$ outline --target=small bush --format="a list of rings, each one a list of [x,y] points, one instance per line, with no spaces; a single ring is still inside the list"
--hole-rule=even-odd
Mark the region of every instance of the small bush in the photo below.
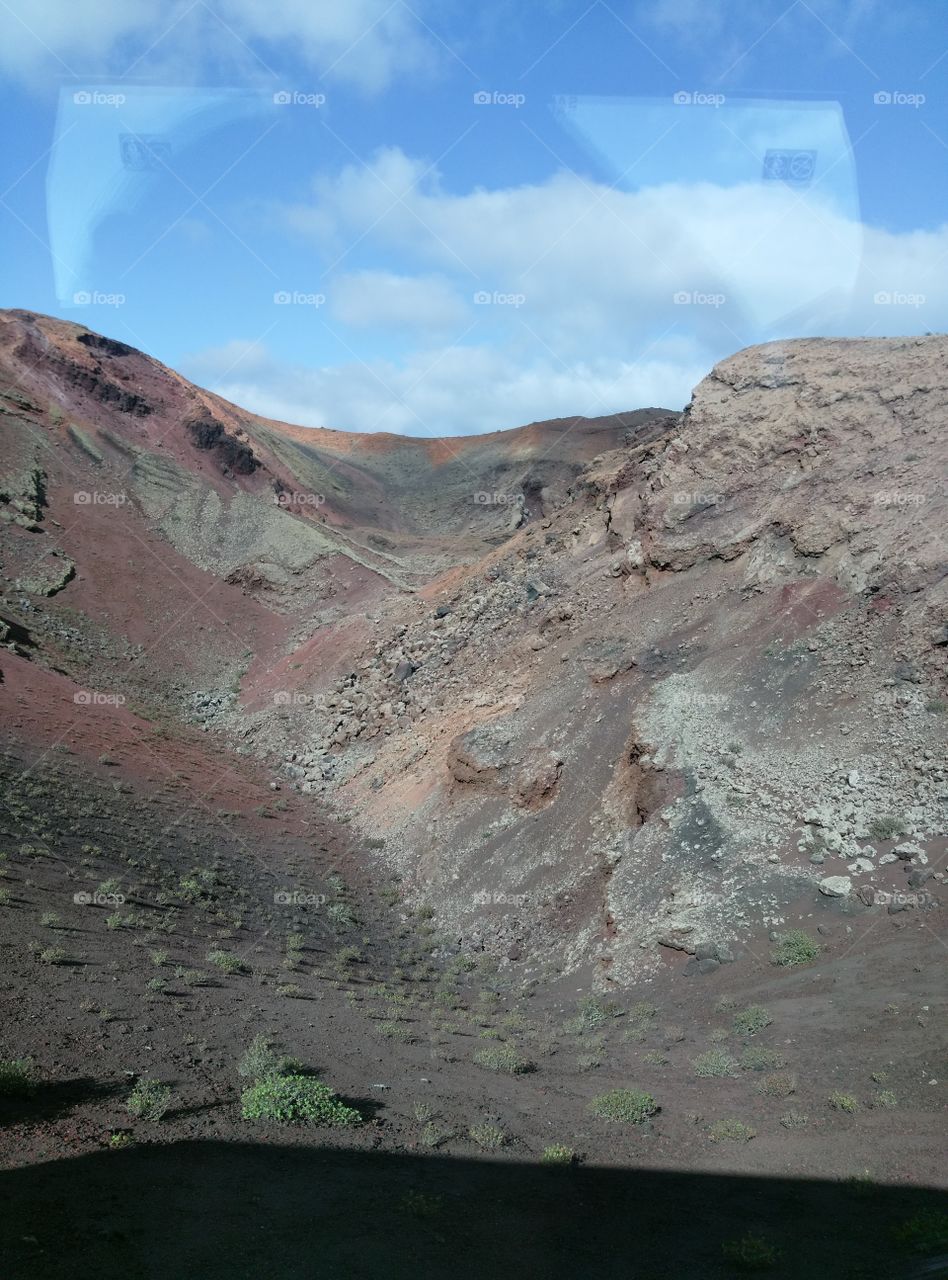
[[[161,1120],[171,1105],[172,1091],[170,1087],[156,1080],[144,1078],[137,1082],[126,1102],[126,1109],[132,1115],[138,1118],[157,1123]]]
[[[905,832],[905,821],[901,816],[888,814],[875,816],[870,822],[868,827],[871,838],[883,841],[897,838]]]
[[[66,950],[60,947],[49,947],[40,951],[39,958],[42,963],[50,965],[63,965],[70,962],[70,957]]]
[[[256,1035],[238,1063],[237,1073],[242,1078],[258,1081],[285,1074],[299,1069],[301,1064],[295,1059],[278,1053],[273,1049],[270,1037],[263,1035]]]
[[[790,967],[810,962],[819,956],[821,949],[820,945],[803,930],[793,929],[778,935],[777,944],[770,954],[772,963],[779,966]]]
[[[841,1111],[847,1114],[854,1114],[859,1108],[859,1102],[854,1096],[843,1093],[839,1091],[834,1091],[829,1097],[828,1102],[833,1109]]]
[[[156,967],[160,967],[167,963],[169,956],[168,950],[157,950],[152,952],[150,957],[151,961]]]
[[[722,1253],[726,1261],[741,1271],[762,1271],[770,1269],[778,1260],[779,1252],[763,1238],[752,1233],[748,1233],[738,1239],[724,1242],[722,1246]]]
[[[718,1049],[712,1049],[700,1055],[693,1060],[692,1064],[696,1074],[702,1078],[725,1078],[734,1074],[738,1064],[734,1057]]]
[[[479,1125],[471,1127],[468,1132],[469,1138],[477,1145],[486,1150],[497,1150],[507,1144],[508,1136],[504,1130],[496,1124],[486,1122]]]
[[[931,1208],[920,1212],[893,1229],[893,1236],[897,1242],[911,1252],[920,1254],[939,1253],[948,1250],[948,1213]]]
[[[783,1065],[783,1056],[777,1051],[760,1046],[753,1046],[744,1050],[741,1056],[740,1065],[743,1070],[758,1071],[767,1071],[776,1069]]]
[[[61,918],[58,912],[52,911],[42,913],[40,922],[42,926],[55,929],[61,925]]]
[[[651,1095],[643,1091],[631,1089],[620,1089],[607,1092],[593,1099],[589,1109],[600,1118],[627,1123],[642,1123],[661,1110]]]
[[[874,1096],[872,1104],[875,1108],[889,1109],[898,1106],[898,1101],[897,1096],[890,1090],[882,1090]]]
[[[751,1005],[739,1013],[735,1014],[733,1020],[735,1029],[740,1035],[753,1036],[771,1024],[773,1020],[768,1010],[760,1005]]]
[[[32,1070],[32,1063],[29,1058],[18,1059],[0,1060],[0,1097],[23,1097],[28,1096],[34,1092],[35,1086]]]
[[[476,1065],[491,1071],[507,1074],[523,1074],[534,1070],[534,1065],[525,1059],[512,1047],[505,1045],[492,1045],[476,1050],[473,1055],[473,1060]]]
[[[429,1121],[423,1125],[420,1137],[422,1145],[431,1149],[436,1149],[449,1139],[454,1136],[452,1132],[435,1121]]]
[[[717,1121],[711,1125],[708,1132],[712,1141],[730,1140],[735,1141],[749,1141],[756,1136],[756,1130],[746,1125],[739,1120],[731,1118]]]
[[[314,1125],[337,1127],[359,1124],[363,1118],[357,1110],[342,1103],[329,1086],[308,1076],[294,1074],[290,1075],[273,1075],[259,1081],[243,1092],[241,1099],[242,1115],[245,1120],[270,1120],[281,1124]]]
[[[207,962],[213,965],[225,973],[232,974],[244,972],[246,967],[241,958],[234,954],[223,950],[212,950],[206,957]]]
[[[541,1158],[541,1163],[549,1165],[572,1165],[576,1159],[576,1153],[572,1148],[562,1144],[552,1144],[543,1151]]]
[[[782,1127],[792,1130],[806,1128],[809,1119],[807,1115],[798,1111],[791,1109],[780,1117],[780,1123]]]
[[[759,1093],[773,1097],[788,1097],[795,1092],[797,1083],[796,1076],[789,1072],[774,1072],[764,1075],[757,1087]]]
[[[417,1037],[412,1028],[396,1021],[382,1021],[376,1028],[377,1032],[381,1037],[409,1044],[416,1043]]]

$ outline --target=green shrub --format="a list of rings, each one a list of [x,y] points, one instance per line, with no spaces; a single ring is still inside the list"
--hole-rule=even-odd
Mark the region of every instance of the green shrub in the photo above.
[[[757,1087],[759,1093],[773,1097],[788,1097],[795,1092],[797,1083],[795,1074],[788,1072],[774,1072],[764,1075]]]
[[[898,1101],[897,1096],[890,1090],[882,1090],[874,1096],[872,1104],[875,1108],[889,1109],[898,1106]]]
[[[801,1129],[806,1127],[809,1119],[807,1115],[796,1110],[791,1109],[780,1117],[780,1123],[782,1127],[789,1129]]]
[[[631,1089],[618,1089],[609,1091],[594,1098],[590,1104],[590,1110],[600,1118],[627,1123],[642,1123],[661,1110],[651,1095],[643,1091]]]
[[[244,972],[246,967],[241,958],[234,954],[223,950],[212,950],[206,957],[207,962],[228,974],[233,974]]]
[[[746,1125],[738,1119],[729,1118],[714,1122],[709,1129],[709,1136],[712,1141],[730,1140],[735,1141],[749,1141],[756,1136],[756,1130]]]
[[[872,839],[883,841],[897,838],[905,832],[905,819],[898,815],[885,814],[874,817],[870,822],[868,828]]]
[[[778,935],[775,948],[771,952],[771,962],[779,966],[790,967],[810,962],[822,953],[820,945],[803,930],[793,929]]]
[[[751,1005],[739,1013],[735,1014],[733,1020],[735,1029],[740,1035],[753,1036],[771,1024],[773,1020],[768,1010],[760,1005]]]
[[[753,1046],[745,1049],[741,1056],[740,1065],[743,1070],[758,1071],[767,1071],[782,1067],[784,1059],[778,1051],[760,1046]]]
[[[948,1213],[933,1209],[927,1209],[920,1212],[893,1229],[893,1235],[897,1242],[911,1252],[920,1254],[939,1253],[948,1250]]]
[[[733,1056],[718,1049],[711,1049],[693,1059],[692,1064],[696,1074],[702,1078],[725,1078],[733,1075],[738,1065],[736,1060]]]
[[[241,1094],[242,1117],[247,1120],[270,1120],[281,1124],[314,1125],[337,1127],[358,1124],[363,1119],[357,1110],[342,1103],[328,1085],[308,1076],[295,1074],[291,1075],[273,1075],[258,1081]]]
[[[562,1144],[552,1144],[543,1151],[541,1158],[541,1163],[549,1165],[572,1165],[576,1159],[576,1154],[573,1148]]]
[[[32,1070],[32,1062],[29,1058],[0,1060],[0,1097],[21,1097],[28,1096],[34,1092],[35,1086]]]
[[[62,965],[70,962],[70,957],[66,950],[60,947],[49,947],[40,951],[39,958],[42,963],[50,965]]]
[[[144,1078],[137,1082],[126,1102],[126,1110],[135,1117],[157,1123],[162,1119],[171,1104],[172,1098],[171,1087],[156,1080]]]
[[[837,1110],[850,1114],[855,1113],[859,1108],[859,1102],[854,1096],[843,1093],[839,1091],[834,1091],[829,1097],[828,1101],[830,1106]]]
[[[473,1060],[476,1065],[492,1071],[507,1074],[523,1074],[534,1070],[534,1064],[526,1060],[513,1048],[507,1045],[491,1045],[476,1050],[473,1055]]]
[[[390,1020],[379,1023],[376,1029],[378,1034],[384,1038],[399,1041],[403,1043],[411,1044],[416,1042],[417,1036],[411,1027],[399,1022]]]
[[[770,1269],[778,1260],[780,1252],[763,1238],[752,1233],[748,1233],[738,1239],[724,1242],[722,1246],[722,1253],[726,1261],[741,1271],[762,1271]]]
[[[242,1078],[258,1081],[290,1073],[299,1069],[302,1064],[295,1059],[278,1053],[273,1049],[270,1037],[262,1034],[254,1037],[238,1064],[237,1073]]]
[[[485,1122],[479,1125],[471,1127],[468,1132],[469,1138],[477,1145],[486,1150],[498,1150],[508,1142],[508,1137],[505,1131],[497,1125],[489,1122]]]

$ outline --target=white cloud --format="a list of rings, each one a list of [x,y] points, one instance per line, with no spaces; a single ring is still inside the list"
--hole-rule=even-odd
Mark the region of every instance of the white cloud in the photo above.
[[[299,424],[358,431],[387,431],[419,436],[474,434],[513,427],[532,421],[576,414],[591,416],[643,406],[683,407],[687,396],[681,387],[694,385],[706,371],[701,356],[680,341],[648,354],[640,361],[590,360],[568,368],[551,359],[535,358],[528,363],[493,347],[443,347],[416,352],[402,364],[379,360],[318,369],[289,366],[256,345],[235,343],[196,355],[182,365],[187,375],[236,403],[264,415]]]
[[[535,419],[578,413],[590,415],[651,405],[680,408],[715,361],[738,348],[772,338],[825,334],[878,335],[948,328],[948,224],[935,230],[897,233],[869,228],[840,214],[831,196],[773,184],[677,184],[631,193],[589,184],[571,173],[508,189],[448,193],[423,163],[390,148],[365,167],[353,166],[316,182],[313,202],[278,211],[277,219],[331,252],[363,237],[374,257],[387,252],[403,269],[354,271],[326,285],[335,306],[327,327],[414,326],[421,338],[406,356],[311,369],[287,365],[258,348],[234,346],[196,356],[185,371],[222,394],[261,413],[302,424],[425,435],[472,433],[509,427]],[[420,331],[466,316],[474,328],[453,347]],[[489,302],[475,303],[475,290],[483,290]]]
[[[158,5],[152,0],[6,0],[0,7],[0,69],[28,84],[43,86],[67,73],[77,76],[122,76],[130,72],[195,76],[202,61],[211,60],[246,77],[270,73],[269,59],[290,55],[317,77],[324,75],[372,93],[383,89],[398,75],[416,74],[432,66],[434,52],[422,26],[405,6],[385,0],[347,0],[341,4],[306,0],[215,0],[211,6],[183,0]]]
[[[380,270],[364,270],[335,277],[331,287],[330,302],[334,317],[343,324],[357,329],[422,330],[446,331],[466,328],[469,323],[468,310],[452,283],[441,276],[408,276]]]

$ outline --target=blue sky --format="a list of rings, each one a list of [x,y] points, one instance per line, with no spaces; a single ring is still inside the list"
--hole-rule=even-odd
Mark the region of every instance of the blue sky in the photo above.
[[[749,343],[814,334],[888,335],[948,329],[948,7],[930,0],[794,0],[611,0],[465,4],[451,0],[267,0],[5,0],[0,7],[0,70],[5,120],[0,212],[4,304],[61,315],[135,344],[203,384],[259,412],[306,424],[429,435],[475,433],[556,415],[601,413],[657,403],[680,408],[714,361]]]

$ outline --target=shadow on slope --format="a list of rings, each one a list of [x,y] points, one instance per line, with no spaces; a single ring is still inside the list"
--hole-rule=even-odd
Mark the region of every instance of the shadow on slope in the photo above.
[[[176,1142],[141,1146],[0,1173],[0,1254],[9,1280],[187,1280],[390,1280],[396,1278],[563,1280],[597,1276],[626,1280],[731,1280],[750,1268],[726,1258],[721,1247],[752,1233],[778,1252],[778,1259],[757,1272],[775,1280],[875,1280],[948,1275],[931,1228],[945,1207],[943,1194],[925,1189],[630,1169],[550,1168],[527,1164],[269,1145]],[[917,1252],[897,1234],[908,1223],[922,1226],[929,1235]]]

